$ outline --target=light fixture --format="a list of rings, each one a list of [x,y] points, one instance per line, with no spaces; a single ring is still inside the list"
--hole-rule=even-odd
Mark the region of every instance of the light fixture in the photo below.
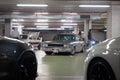
[[[60,21],[62,22],[73,22],[73,20],[67,20],[63,19],[63,20]]]
[[[18,27],[21,28],[19,27],[23,28],[25,26],[20,25],[18,26],[11,26],[14,27]]]
[[[73,28],[73,26],[59,26],[62,28]]]
[[[19,21],[24,21],[24,19],[13,19],[11,20],[16,22]]]
[[[77,13],[72,13],[74,12],[71,13],[65,12],[62,14],[69,15],[77,15]]]
[[[48,28],[50,26],[35,26],[38,28]]]
[[[98,8],[106,8],[111,6],[109,5],[79,5],[79,7],[85,7]]]
[[[48,19],[37,19],[37,22],[48,22]]]
[[[22,7],[47,7],[49,5],[45,4],[18,4],[15,6]]]

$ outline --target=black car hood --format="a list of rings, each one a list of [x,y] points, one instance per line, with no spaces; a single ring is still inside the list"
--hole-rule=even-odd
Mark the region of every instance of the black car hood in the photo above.
[[[0,54],[1,56],[4,55],[15,58],[17,59],[21,53],[22,53],[28,48],[27,44],[26,44],[23,42],[19,40],[11,38],[5,37],[1,37],[0,40]]]

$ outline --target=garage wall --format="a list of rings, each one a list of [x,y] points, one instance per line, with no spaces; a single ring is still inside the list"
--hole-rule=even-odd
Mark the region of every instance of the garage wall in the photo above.
[[[50,31],[39,31],[41,32],[41,36],[42,36],[44,41],[52,40],[55,35],[59,33],[71,33],[73,31],[61,31],[53,30],[55,31],[52,30]],[[92,38],[95,40],[100,41],[100,42],[105,40],[106,38],[106,32],[105,32],[102,30],[92,30]]]
[[[42,36],[44,41],[47,41],[52,40],[55,35],[59,33],[71,33],[73,31],[60,30],[51,30],[47,31],[40,31],[41,34],[39,35]]]
[[[106,32],[105,32],[102,30],[92,30],[92,37],[93,39],[101,42],[102,41],[106,39]]]
[[[40,35],[39,36],[43,38],[43,41],[47,41],[52,40],[55,35],[59,33],[70,33],[74,31],[70,30],[23,30],[23,34],[28,34],[28,32],[40,32]]]
[[[55,35],[59,33],[72,33],[74,31],[70,30],[69,31],[67,30],[38,30],[40,31],[35,30],[36,33],[36,31],[41,33],[40,34],[39,37],[40,35],[43,39],[43,41],[47,41],[52,40]],[[106,39],[106,32],[105,32],[102,30],[92,30],[92,37],[93,39],[98,41],[102,41]],[[26,33],[31,31],[24,31],[25,34],[28,34]]]

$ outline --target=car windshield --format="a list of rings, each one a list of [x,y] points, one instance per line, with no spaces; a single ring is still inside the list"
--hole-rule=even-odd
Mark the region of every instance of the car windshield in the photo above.
[[[28,37],[28,35],[20,35],[20,38],[23,39],[27,39]]]
[[[65,40],[74,41],[75,39],[75,35],[68,34],[64,34],[60,35],[61,34],[57,35],[52,39],[55,40]]]

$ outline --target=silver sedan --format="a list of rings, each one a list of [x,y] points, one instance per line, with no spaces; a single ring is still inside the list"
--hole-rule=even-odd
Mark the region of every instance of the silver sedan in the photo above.
[[[101,42],[103,43],[98,44],[93,47],[92,46],[89,50],[88,48],[88,55],[85,61],[85,80],[120,80],[120,75],[119,77],[120,73],[120,37],[115,38],[109,39],[108,40]]]
[[[59,54],[57,53],[63,54],[64,52],[64,54],[68,53],[73,55],[73,53],[74,55],[76,51],[77,52],[84,51],[85,45],[84,41],[82,39],[81,41],[79,35],[74,34],[70,33],[61,33],[63,34],[58,34],[54,37],[52,41],[46,41],[42,43],[42,50],[46,52],[47,55],[51,55],[52,53]]]

